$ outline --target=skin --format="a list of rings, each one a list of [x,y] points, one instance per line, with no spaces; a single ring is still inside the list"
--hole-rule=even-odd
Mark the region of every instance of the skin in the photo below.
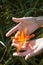
[[[26,26],[27,28],[27,35],[28,35],[32,33],[41,26],[37,23],[38,21],[37,22],[36,17],[28,17],[18,18],[14,18],[13,16],[12,20],[17,23],[20,23],[18,24],[11,29],[11,30],[6,33],[6,37],[8,37],[13,33],[18,30],[19,31],[21,32]],[[37,55],[42,52],[43,48],[43,38],[40,38],[38,39],[30,41],[27,41],[25,45],[22,46],[22,50],[25,50],[25,52],[19,52],[18,54],[15,52],[14,51],[13,56],[25,56],[25,60],[26,60],[31,57]],[[19,45],[17,41],[13,40],[12,42],[12,46],[17,47],[19,46],[17,45]],[[18,33],[18,32],[14,35],[17,37]]]

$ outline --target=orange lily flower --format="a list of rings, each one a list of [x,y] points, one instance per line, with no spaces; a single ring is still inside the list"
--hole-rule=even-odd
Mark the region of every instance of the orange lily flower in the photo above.
[[[27,31],[26,27],[22,32],[18,31],[18,36],[16,38],[15,36],[11,38],[17,40],[19,42],[19,46],[17,48],[17,54],[21,49],[22,45],[25,44],[26,41],[29,40],[35,36],[35,34],[27,35],[29,36],[26,35]]]

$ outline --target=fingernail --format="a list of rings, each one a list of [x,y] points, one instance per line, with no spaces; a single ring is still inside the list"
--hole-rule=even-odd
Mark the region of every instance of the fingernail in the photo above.
[[[14,43],[12,43],[11,46],[14,46]]]
[[[26,56],[25,59],[26,60],[29,58]]]
[[[28,54],[25,58],[25,60],[28,60],[30,58],[30,54]]]
[[[18,54],[17,53],[13,53],[13,56],[18,56]]]
[[[8,37],[8,33],[7,32],[6,37]]]
[[[12,17],[12,19],[17,19],[14,17]]]

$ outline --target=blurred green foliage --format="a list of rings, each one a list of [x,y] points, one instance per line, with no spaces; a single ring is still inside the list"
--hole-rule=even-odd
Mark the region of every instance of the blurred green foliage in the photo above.
[[[33,57],[30,59],[26,61],[25,61],[24,57],[13,57],[12,54],[16,49],[16,48],[11,47],[11,42],[12,44],[10,36],[9,38],[6,38],[5,33],[6,35],[6,32],[10,30],[12,27],[16,25],[16,23],[12,22],[12,17],[22,17],[26,16],[24,17],[31,16],[35,16],[33,17],[38,16],[43,16],[43,0],[0,0],[0,41],[1,41],[7,46],[5,47],[0,44],[0,65],[43,65],[43,53],[37,56]],[[43,28],[41,28],[39,29],[34,32],[36,35],[35,39],[36,38],[43,37]]]

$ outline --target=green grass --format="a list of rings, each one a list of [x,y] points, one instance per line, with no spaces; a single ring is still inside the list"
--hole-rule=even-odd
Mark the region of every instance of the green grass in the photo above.
[[[16,48],[12,47],[11,45],[12,41],[11,43],[11,39],[9,36],[8,39],[5,35],[7,32],[8,31],[14,26],[17,24],[12,21],[12,17],[22,17],[26,16],[24,17],[31,16],[35,16],[33,17],[38,16],[43,16],[43,0],[0,0],[0,41],[1,41],[7,46],[5,47],[0,44],[0,65],[43,65],[43,53],[37,56],[31,58],[26,61],[25,61],[24,57],[14,57],[13,58],[12,53],[15,52]],[[39,29],[34,32],[36,35],[36,37],[34,38],[38,38],[43,37],[43,28],[41,28]],[[14,32],[14,34],[15,34],[15,33]]]

